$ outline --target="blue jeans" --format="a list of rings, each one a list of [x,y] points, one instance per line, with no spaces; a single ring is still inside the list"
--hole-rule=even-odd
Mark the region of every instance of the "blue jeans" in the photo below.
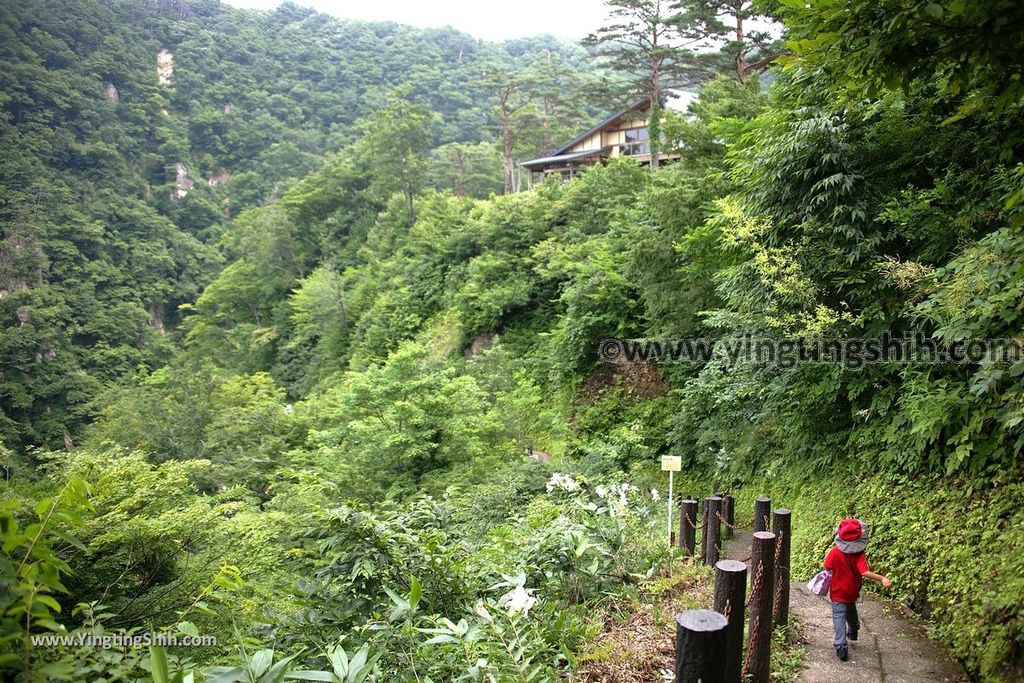
[[[836,649],[847,648],[848,644],[847,639],[847,627],[849,627],[849,631],[856,634],[859,630],[859,619],[857,611],[856,603],[848,603],[832,602],[832,612],[835,635],[834,640],[834,645]]]

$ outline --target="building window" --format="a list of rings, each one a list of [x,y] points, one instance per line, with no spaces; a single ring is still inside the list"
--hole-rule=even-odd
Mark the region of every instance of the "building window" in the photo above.
[[[625,143],[631,143],[646,141],[649,139],[648,129],[645,126],[640,128],[628,129],[624,131],[625,135]]]
[[[620,154],[628,156],[650,154],[649,139],[649,133],[646,127],[635,128],[627,129],[623,132],[624,134],[625,144],[620,146]]]

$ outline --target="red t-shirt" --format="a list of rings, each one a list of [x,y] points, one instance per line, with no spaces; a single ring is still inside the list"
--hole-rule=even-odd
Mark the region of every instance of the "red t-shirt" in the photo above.
[[[871,571],[866,561],[865,553],[845,554],[838,547],[833,547],[825,559],[824,568],[832,571],[832,577],[830,591],[830,601],[844,603],[855,603],[859,597],[862,584],[862,577],[865,572]]]

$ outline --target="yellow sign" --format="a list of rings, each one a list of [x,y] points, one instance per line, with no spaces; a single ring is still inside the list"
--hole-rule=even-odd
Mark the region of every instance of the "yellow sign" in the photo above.
[[[681,463],[682,459],[681,456],[661,456],[661,467],[662,471],[668,471],[672,472],[677,471],[681,471]]]

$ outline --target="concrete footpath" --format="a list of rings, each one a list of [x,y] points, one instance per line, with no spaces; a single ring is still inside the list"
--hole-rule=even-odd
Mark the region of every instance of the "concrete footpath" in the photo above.
[[[912,619],[902,606],[864,592],[858,606],[861,625],[858,641],[850,643],[848,662],[837,659],[832,643],[833,633],[830,604],[827,597],[815,596],[806,589],[806,581],[792,581],[791,586],[790,613],[801,623],[800,639],[805,649],[802,669],[796,679],[798,683],[949,683],[967,681],[962,669],[939,644],[928,638],[924,628]],[[749,530],[739,531],[737,537],[725,543],[724,558],[750,562],[752,534]]]

